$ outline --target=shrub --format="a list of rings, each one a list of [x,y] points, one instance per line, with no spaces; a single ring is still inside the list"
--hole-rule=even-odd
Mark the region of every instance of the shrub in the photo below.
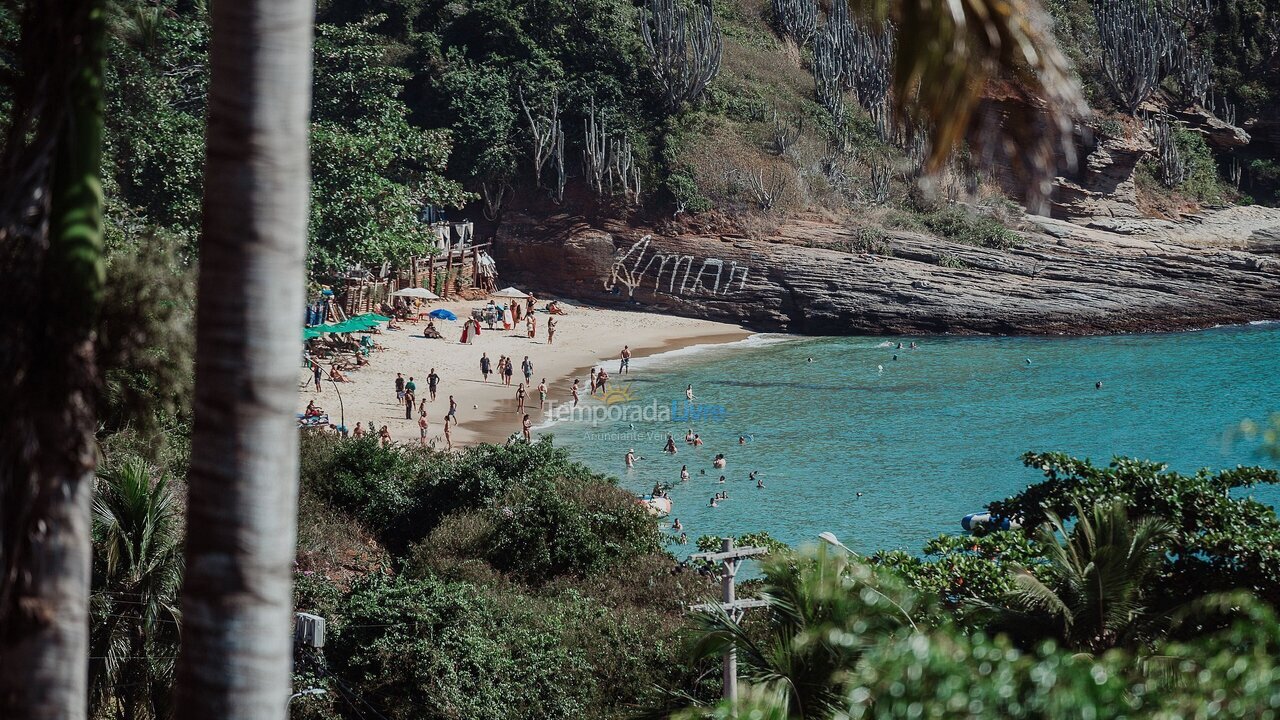
[[[491,719],[608,717],[620,715],[625,707],[639,703],[655,683],[670,687],[679,683],[680,664],[669,660],[680,655],[679,623],[664,622],[660,616],[626,610],[608,611],[595,602],[570,591],[548,598],[432,578],[414,579],[379,574],[362,581],[344,598],[326,650],[335,674],[355,688],[387,718],[446,718]]]
[[[975,215],[960,206],[953,206],[922,215],[921,220],[926,228],[954,242],[1002,250],[1015,247],[1019,240],[1017,235],[993,218]]]
[[[395,553],[426,536],[449,513],[486,507],[514,487],[562,478],[608,483],[581,464],[570,460],[565,450],[554,448],[549,438],[533,444],[483,445],[472,447],[459,454],[405,446],[381,447],[375,438],[347,439],[317,436],[302,439],[301,482],[337,509],[350,514]]]
[[[626,492],[600,483],[570,479],[552,480],[540,479],[513,488],[488,509],[449,516],[412,554],[417,572],[465,569],[479,558],[492,568],[530,584],[541,584],[560,576],[585,577],[646,554],[660,551],[661,535],[653,521]],[[473,569],[463,577],[478,577]]]

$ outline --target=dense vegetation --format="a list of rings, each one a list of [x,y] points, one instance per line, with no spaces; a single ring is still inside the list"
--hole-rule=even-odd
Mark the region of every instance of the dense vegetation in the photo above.
[[[1275,708],[1280,526],[1272,510],[1242,496],[1251,484],[1278,481],[1273,471],[1244,469],[1184,476],[1147,462],[1119,460],[1105,469],[1053,454],[1026,457],[1047,479],[991,509],[1023,521],[1025,531],[936,538],[919,554],[886,552],[864,563],[791,554],[764,537],[741,537],[776,549],[762,589],[780,603],[740,628],[722,618],[697,635],[684,608],[715,592],[714,580],[666,555],[663,536],[627,494],[546,444],[478,447],[456,455],[315,436],[304,441],[296,607],[328,618],[331,638],[322,655],[300,652],[296,687],[327,690],[294,701],[298,717],[612,717],[710,702],[720,691],[714,656],[728,642],[739,643],[745,673],[759,681],[747,701],[774,717],[875,716],[1142,717],[1257,716]],[[764,1],[720,0],[713,7],[727,47],[721,72],[698,103],[671,107],[647,67],[631,0],[321,2],[316,38],[311,262],[314,270],[398,260],[421,245],[423,205],[494,217],[511,205],[657,215],[718,211],[759,232],[795,211],[855,212],[867,226],[862,251],[875,251],[886,228],[928,231],[959,242],[1004,249],[1017,242],[1016,214],[961,152],[942,182],[941,199],[913,191],[921,149],[882,139],[870,114],[855,104],[837,116],[814,99],[810,49],[782,35]],[[97,349],[105,381],[99,438],[104,459],[95,488],[92,681],[95,717],[167,718],[176,644],[191,353],[192,256],[199,226],[208,27],[203,2],[115,4],[107,82],[108,286]],[[1245,117],[1275,111],[1275,0],[1219,3],[1199,42],[1213,48],[1216,85]],[[615,139],[631,146],[645,192],[639,204],[588,188],[578,166],[591,107]],[[563,200],[535,172],[522,96],[536,118],[559,106],[572,178]],[[1050,2],[1096,107],[1117,111],[1095,72],[1096,34],[1086,0]],[[1208,203],[1228,196],[1222,160],[1196,134],[1175,133],[1191,168],[1174,190]],[[1245,157],[1254,183],[1268,193],[1280,176],[1271,157]],[[12,15],[0,10],[0,41],[13,42]],[[951,201],[976,196],[975,211]]]
[[[866,558],[794,552],[764,534],[742,534],[737,541],[772,548],[764,579],[742,584],[744,595],[764,594],[774,605],[740,626],[724,616],[692,617],[685,609],[719,590],[709,567],[681,565],[663,550],[667,539],[629,495],[543,440],[533,445],[479,446],[454,455],[418,447],[381,447],[375,440],[306,436],[303,445],[295,607],[328,619],[328,639],[323,651],[298,649],[294,689],[325,689],[294,701],[295,717],[481,718],[664,717],[683,707],[690,718],[719,713],[717,655],[730,642],[738,647],[748,705],[772,717],[988,717],[1059,717],[1068,707],[1100,717],[1255,717],[1275,709],[1280,622],[1272,609],[1280,595],[1280,523],[1273,510],[1240,493],[1257,484],[1280,482],[1277,471],[1251,467],[1183,476],[1155,463],[1119,458],[1105,468],[1057,454],[1028,454],[1023,461],[1046,479],[989,506],[992,512],[1023,521],[1025,529],[936,538],[919,554],[897,551]],[[142,446],[130,429],[106,436],[95,509],[94,635],[104,661],[93,665],[97,717],[165,717],[177,627],[174,599],[181,568],[177,506],[185,460],[180,432],[159,448]],[[698,540],[700,551],[719,547],[718,537]]]
[[[641,14],[633,0],[496,0],[481,2],[373,0],[320,3],[317,18],[312,142],[313,192],[310,256],[313,272],[399,260],[423,249],[425,206],[476,220],[500,218],[504,210],[554,211],[561,207],[610,214],[638,213],[641,220],[714,210],[712,222],[730,222],[766,235],[791,213],[817,213],[858,222],[872,233],[912,228],[964,242],[1007,248],[1017,237],[998,228],[1018,222],[999,209],[1004,199],[990,171],[961,148],[928,200],[914,190],[923,150],[917,142],[886,136],[875,115],[853,100],[828,110],[815,93],[813,48],[786,33],[767,0],[719,0],[714,3],[716,29],[724,36],[724,55],[717,75],[695,103],[667,103],[638,32]],[[109,48],[105,184],[112,237],[157,232],[182,239],[189,251],[199,224],[208,38],[207,12],[201,2],[115,4]],[[1241,3],[1210,3],[1189,21],[1190,53],[1207,53],[1211,80],[1210,110],[1239,122],[1275,116],[1280,75],[1277,0],[1251,0]],[[1183,129],[1173,134],[1182,169],[1171,182],[1150,165],[1137,178],[1156,210],[1239,198],[1233,180],[1256,201],[1271,201],[1280,179],[1273,145],[1262,140],[1230,154],[1206,147],[1199,133]],[[1047,4],[1104,133],[1141,131],[1115,118],[1124,115],[1103,79],[1093,1],[1055,0]],[[584,164],[588,119],[599,121],[605,144],[625,146],[640,190],[638,199],[612,186],[594,190]],[[553,118],[558,124],[567,189],[557,190],[553,161],[536,154],[535,125],[545,132]],[[1186,94],[1175,73],[1158,90],[1173,108],[1180,107]],[[3,41],[13,43],[12,15],[1,14]],[[974,233],[970,226],[986,221],[998,227]]]

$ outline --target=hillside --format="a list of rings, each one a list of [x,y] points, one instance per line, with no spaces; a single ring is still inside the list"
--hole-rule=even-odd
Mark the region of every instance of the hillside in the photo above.
[[[921,170],[929,146],[918,125],[896,124],[888,110],[888,75],[895,34],[823,0],[717,0],[709,6],[656,0],[341,1],[330,0],[317,7],[312,137],[313,191],[309,257],[313,277],[401,264],[430,245],[430,216],[474,220],[479,238],[520,241],[518,228],[542,218],[575,217],[599,230],[622,227],[673,239],[722,236],[877,256],[890,266],[927,256],[933,260],[909,272],[929,276],[943,268],[982,274],[983,263],[958,259],[973,245],[1003,263],[1040,232],[1021,205],[1082,225],[1153,218],[1176,222],[1227,204],[1274,203],[1280,176],[1280,0],[1208,4],[1183,0],[1052,0],[1046,7],[1094,114],[1077,122],[1072,143],[1078,162],[1073,171],[1059,152],[1059,175],[1046,202],[1026,195],[1032,155],[1053,150],[1035,138],[1038,104],[1015,79],[995,78],[986,83],[969,134],[936,176]],[[108,122],[105,161],[109,248],[128,246],[159,233],[191,255],[199,229],[208,21],[202,3],[114,5],[108,69]],[[1143,59],[1107,55],[1097,21],[1110,11],[1155,12],[1164,55],[1135,108],[1112,77],[1115,64]],[[706,36],[703,75],[678,99],[658,78],[641,32],[666,13]],[[509,261],[500,271],[512,279],[535,275],[540,268],[519,266],[519,247],[496,248]],[[1126,263],[1123,237],[1093,237],[1098,250],[1119,249],[1115,262]],[[896,326],[870,320],[827,331]],[[1145,235],[1157,243],[1169,227],[1156,224]],[[1280,313],[1262,300],[1252,306],[1270,318]],[[1015,150],[999,140],[1013,137],[1023,143]]]

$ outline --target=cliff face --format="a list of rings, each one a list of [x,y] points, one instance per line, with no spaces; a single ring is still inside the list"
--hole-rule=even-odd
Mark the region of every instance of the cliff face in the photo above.
[[[1080,334],[1181,329],[1280,318],[1280,210],[1236,208],[1186,224],[1142,223],[1117,234],[1044,218],[1014,251],[999,251],[947,242],[911,233],[896,233],[888,240],[892,255],[851,254],[804,245],[854,240],[855,229],[810,222],[792,222],[768,239],[720,236],[661,236],[622,226],[593,227],[580,218],[516,219],[504,222],[493,245],[502,283],[598,304],[640,306],[650,310],[736,322],[755,329],[813,334]]]

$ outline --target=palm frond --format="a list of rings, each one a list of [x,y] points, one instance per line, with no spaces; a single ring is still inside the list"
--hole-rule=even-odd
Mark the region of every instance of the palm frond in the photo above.
[[[1032,197],[1046,197],[1056,170],[1054,156],[1059,153],[1070,163],[1074,162],[1073,127],[1075,119],[1089,113],[1083,95],[1067,61],[1054,40],[1049,18],[1036,0],[900,0],[894,18],[900,30],[894,73],[894,101],[897,114],[924,127],[931,142],[927,166],[932,173],[942,168],[969,128],[974,110],[989,79],[1004,77],[1018,81],[1041,106],[1040,121],[1002,126],[1002,133],[1019,141],[1018,158],[1023,159]],[[856,7],[884,11],[886,0],[853,0]]]

